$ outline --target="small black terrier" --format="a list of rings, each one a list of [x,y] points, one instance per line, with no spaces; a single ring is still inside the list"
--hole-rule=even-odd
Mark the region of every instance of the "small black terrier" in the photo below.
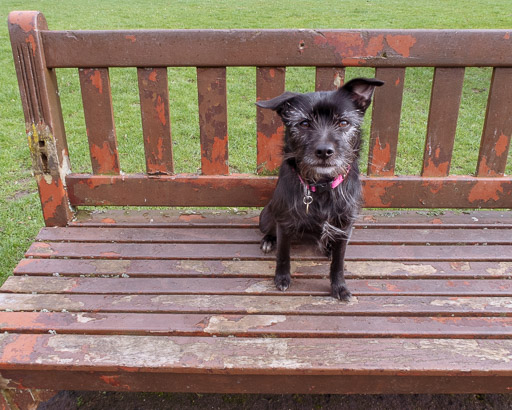
[[[285,126],[283,157],[276,188],[272,198],[261,212],[259,226],[264,236],[261,242],[261,251],[268,253],[277,247],[276,266],[274,282],[279,290],[285,291],[290,286],[290,247],[292,239],[314,238],[331,258],[330,275],[332,296],[346,302],[351,296],[344,279],[344,261],[345,251],[360,204],[361,190],[358,162],[361,145],[361,134],[360,127],[366,110],[370,104],[375,87],[383,85],[382,81],[375,79],[358,78],[350,81],[336,91],[302,94],[287,92],[271,100],[256,102],[259,107],[271,109],[278,113]]]

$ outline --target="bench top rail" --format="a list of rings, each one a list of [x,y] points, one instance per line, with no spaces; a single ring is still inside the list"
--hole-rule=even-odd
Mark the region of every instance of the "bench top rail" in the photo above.
[[[62,225],[70,219],[74,206],[263,206],[270,197],[276,180],[275,173],[279,165],[283,127],[276,113],[257,108],[257,156],[253,174],[230,174],[226,72],[228,66],[256,66],[256,98],[261,101],[278,95],[285,90],[286,66],[316,66],[316,90],[332,90],[344,83],[345,67],[374,67],[376,77],[387,83],[375,92],[371,118],[367,175],[363,176],[364,201],[365,207],[416,208],[442,207],[459,208],[506,208],[512,205],[512,178],[505,175],[512,131],[512,32],[504,30],[127,30],[115,31],[49,31],[42,14],[35,12],[12,12],[8,20],[36,176],[38,180],[46,223]],[[175,174],[173,155],[167,66],[196,66],[201,157],[201,172],[197,174]],[[136,67],[138,80],[146,167],[146,174],[124,174],[120,168],[109,75],[109,67]],[[475,175],[450,175],[450,168],[466,67],[492,67],[493,70]],[[421,173],[417,175],[396,175],[395,168],[407,67],[434,67]],[[55,68],[78,68],[92,168],[90,175],[71,172],[56,79]]]

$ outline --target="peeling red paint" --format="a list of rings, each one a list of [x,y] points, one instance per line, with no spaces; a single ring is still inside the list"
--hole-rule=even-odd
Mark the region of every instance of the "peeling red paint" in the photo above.
[[[430,190],[431,193],[436,194],[443,189],[443,185],[444,185],[442,181],[436,181],[438,182],[431,181],[427,181],[422,184],[422,185],[426,187]]]
[[[34,37],[31,33],[26,39],[25,38],[26,43],[31,45],[32,55],[35,56],[37,47]]]
[[[495,150],[497,156],[501,156],[506,152],[507,152],[509,144],[509,139],[506,135],[502,134],[501,134],[496,143]]]
[[[383,50],[384,46],[384,35],[378,35],[378,36],[370,38],[365,50],[369,56],[376,56]]]
[[[9,335],[9,342],[1,350],[1,360],[5,368],[16,367],[17,363],[30,361],[30,357],[34,350],[39,337],[38,335],[21,334],[17,335]]]
[[[481,176],[496,176],[496,174],[493,169],[490,168],[487,164],[487,157],[483,156],[480,161],[478,169],[478,175]]]
[[[90,148],[91,156],[96,162],[99,166],[98,173],[119,172],[119,167],[117,163],[117,158],[111,150],[110,145],[105,141],[102,146],[92,145]]]
[[[506,40],[509,40],[511,37],[509,32],[507,32],[503,38]]]
[[[33,15],[29,13],[23,12],[13,12],[9,14],[9,23],[15,25],[19,26],[25,33],[35,30],[34,24]]]
[[[131,41],[133,43],[137,42],[136,41],[136,37],[133,35],[126,35],[125,37],[126,39]]]
[[[399,86],[401,81],[401,79],[399,76],[395,81],[395,86]]]
[[[159,94],[156,99],[156,103],[155,107],[160,123],[165,126],[167,124],[166,113],[166,109],[165,102]]]
[[[280,166],[282,159],[281,155],[284,131],[284,126],[278,126],[275,133],[268,136],[261,131],[257,133],[258,145],[258,161],[267,171],[272,171],[276,169]]]
[[[97,88],[98,91],[101,95],[103,92],[103,84],[100,71],[96,70],[94,70],[94,74],[90,77],[92,85]]]
[[[211,147],[211,152],[208,153],[204,152],[202,154],[202,163],[203,173],[208,174],[220,174],[224,173],[226,168],[227,146],[227,136],[220,138],[214,138]]]
[[[432,320],[443,324],[452,324],[461,322],[464,319],[460,317],[432,317]]]
[[[120,387],[124,389],[125,390],[130,391],[131,387],[128,385],[124,384],[119,381],[120,375],[102,375],[101,374],[100,379],[107,384],[113,387]]]
[[[105,182],[106,181],[100,178],[89,178],[83,181],[80,181],[80,184],[84,184],[88,186],[91,189],[96,189],[96,188],[104,186]],[[109,180],[109,184],[113,184],[117,181],[113,180]]]
[[[482,201],[487,202],[492,200],[497,202],[500,198],[500,193],[503,194],[503,187],[501,186],[496,190],[494,186],[490,185],[485,181],[478,181],[471,190],[468,197],[469,202],[473,203],[478,201]]]
[[[110,252],[101,252],[100,255],[102,257],[107,257],[105,258],[113,257],[115,258],[120,256],[121,255],[117,252],[112,252],[108,251]]]
[[[389,207],[392,202],[390,197],[386,201],[387,192],[387,188],[391,188],[395,185],[393,182],[373,180],[369,180],[367,183],[367,188],[364,190],[367,192],[371,192],[371,196],[364,196],[365,206],[370,207]]]
[[[393,170],[387,170],[386,168],[391,160],[391,147],[389,143],[382,145],[378,135],[372,148],[371,172],[376,174],[383,175],[388,175],[393,174]]]
[[[185,214],[181,214],[178,219],[181,221],[189,222],[194,221],[205,219],[206,218],[202,215],[196,214],[189,214],[191,215]]]
[[[60,211],[61,207],[65,206],[66,202],[64,187],[60,179],[52,177],[50,183],[48,183],[43,175],[37,175],[40,198],[41,200],[44,218],[46,220],[56,218]]]
[[[399,54],[405,57],[410,57],[410,50],[417,40],[413,37],[409,35],[387,35],[386,40],[389,46]]]
[[[437,163],[430,156],[424,165],[423,172],[423,176],[431,177],[436,176],[443,176],[448,175],[449,170],[450,166],[450,162],[448,161]],[[435,154],[434,159],[439,159],[440,148],[437,148]]]
[[[108,224],[114,224],[117,222],[114,219],[110,218],[104,218],[100,221],[103,223]]]
[[[156,70],[152,70],[152,71],[149,75],[148,77],[149,81],[154,82],[158,81],[157,80],[157,72]]]
[[[431,223],[434,224],[443,224],[443,222],[440,218],[436,218],[432,220]]]

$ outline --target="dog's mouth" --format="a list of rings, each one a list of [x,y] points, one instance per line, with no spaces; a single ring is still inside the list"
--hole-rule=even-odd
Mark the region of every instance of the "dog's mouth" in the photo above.
[[[315,170],[317,174],[330,175],[338,172],[338,167],[327,165],[319,165],[315,167]]]

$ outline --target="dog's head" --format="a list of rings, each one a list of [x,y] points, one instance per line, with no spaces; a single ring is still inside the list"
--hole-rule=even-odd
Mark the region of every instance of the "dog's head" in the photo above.
[[[336,91],[302,94],[287,92],[271,100],[256,102],[259,107],[271,109],[278,113],[286,127],[284,147],[284,160],[294,160],[302,177],[313,183],[346,174],[353,163],[358,159],[361,139],[360,128],[364,114],[370,104],[375,87],[383,85],[382,81],[375,79],[358,78],[350,81]]]

